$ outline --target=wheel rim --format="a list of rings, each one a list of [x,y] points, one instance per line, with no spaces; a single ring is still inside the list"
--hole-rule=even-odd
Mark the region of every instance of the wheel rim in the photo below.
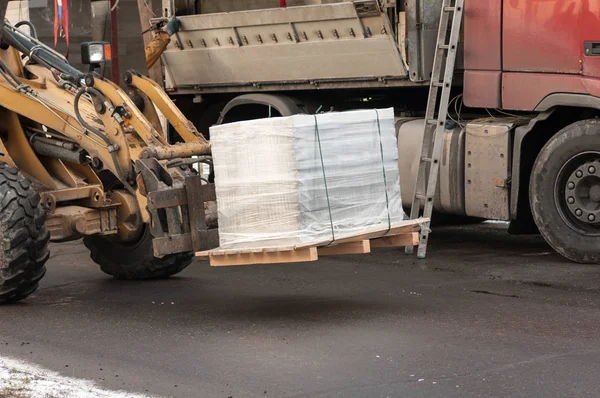
[[[559,172],[555,187],[555,200],[561,217],[570,228],[586,236],[600,236],[600,152],[583,152],[568,160]]]

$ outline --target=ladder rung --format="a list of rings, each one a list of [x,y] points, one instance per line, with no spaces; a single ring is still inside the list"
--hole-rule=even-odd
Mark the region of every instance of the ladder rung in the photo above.
[[[417,199],[425,201],[426,200],[428,200],[428,197],[426,195],[418,194],[416,196]]]
[[[437,47],[440,49],[449,49],[450,47],[450,46],[446,44],[442,44]]]
[[[444,87],[445,83],[443,82],[432,82],[432,85],[436,87]]]
[[[427,162],[431,163],[433,160],[432,158],[422,157],[421,160],[423,162]]]
[[[427,122],[427,124],[437,125],[438,124],[438,120],[436,119],[428,119]]]
[[[444,7],[444,11],[447,12],[452,12],[456,11],[456,7]]]

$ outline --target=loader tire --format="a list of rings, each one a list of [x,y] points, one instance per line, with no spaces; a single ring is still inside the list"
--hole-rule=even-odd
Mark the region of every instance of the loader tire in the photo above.
[[[168,278],[184,270],[192,261],[193,256],[192,252],[169,255],[159,259],[153,255],[152,236],[147,225],[138,241],[129,243],[115,241],[102,236],[84,236],[84,244],[89,249],[92,260],[99,265],[103,272],[120,280],[143,280]]]
[[[577,122],[565,128],[552,137],[539,154],[532,171],[530,186],[530,205],[535,222],[545,240],[561,255],[575,262],[593,264],[600,264],[600,120],[595,119]]]
[[[30,181],[21,174],[17,169],[10,167],[4,163],[0,163],[0,304],[15,303],[27,297],[35,291],[46,272],[45,264],[49,257],[48,243],[50,236],[46,226],[46,211],[42,208],[40,195],[33,188]]]

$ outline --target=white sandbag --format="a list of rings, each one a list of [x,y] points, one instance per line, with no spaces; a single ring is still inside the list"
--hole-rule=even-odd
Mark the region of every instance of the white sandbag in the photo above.
[[[212,127],[210,132],[215,174],[221,248],[237,249],[263,247],[302,246],[329,242],[361,234],[365,231],[381,230],[383,235],[405,217],[401,205],[397,147],[393,109],[305,115],[255,120]]]

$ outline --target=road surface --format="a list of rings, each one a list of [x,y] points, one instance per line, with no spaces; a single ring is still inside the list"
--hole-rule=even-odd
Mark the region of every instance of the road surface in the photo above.
[[[419,261],[391,248],[370,255],[327,258],[314,263],[223,268],[213,268],[198,260],[178,278],[141,283],[113,281],[92,264],[84,247],[76,242],[54,245],[47,276],[38,292],[20,305],[0,307],[0,356],[22,360],[66,377],[93,380],[100,388],[169,397],[335,397],[596,396],[600,362],[600,267],[571,264],[553,253],[540,237],[509,237],[497,223],[443,228],[432,234],[428,260]]]

